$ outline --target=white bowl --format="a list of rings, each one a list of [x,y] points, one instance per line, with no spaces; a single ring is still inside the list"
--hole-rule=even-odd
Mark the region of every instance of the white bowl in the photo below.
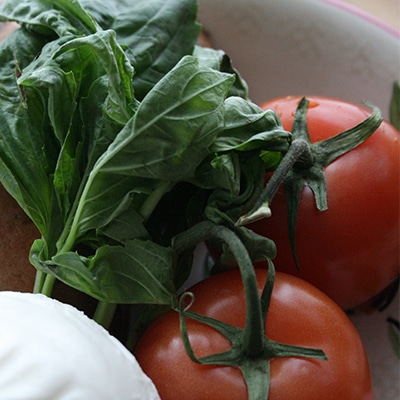
[[[338,1],[304,0],[200,0],[199,17],[214,46],[225,50],[248,83],[252,100],[256,102],[279,96],[292,94],[327,95],[344,99],[358,103],[367,100],[380,107],[387,118],[392,82],[400,79],[400,34],[367,14]]]
[[[388,118],[393,81],[400,80],[400,33],[365,12],[336,0],[200,0],[199,18],[214,47],[223,49],[231,58],[234,66],[238,69],[249,85],[249,95],[254,102],[261,102],[274,97],[290,95],[324,95],[345,99],[359,104],[366,100],[379,106],[384,116]],[[399,360],[394,353],[388,337],[387,316],[399,318],[399,298],[397,297],[388,310],[371,316],[359,315],[351,316],[365,344],[371,366],[373,383],[377,400],[393,400],[399,398]]]

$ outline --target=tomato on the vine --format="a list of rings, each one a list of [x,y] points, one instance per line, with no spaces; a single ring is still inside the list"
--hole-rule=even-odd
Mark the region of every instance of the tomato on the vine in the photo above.
[[[296,275],[310,282],[327,294],[343,308],[348,309],[355,307],[376,295],[396,279],[399,273],[400,237],[399,211],[400,131],[384,120],[377,130],[362,144],[338,158],[324,168],[327,191],[328,210],[317,211],[313,192],[306,184],[301,193],[296,225],[295,240],[299,270],[296,266],[292,256],[289,238],[286,195],[282,184],[271,204],[272,216],[249,225],[251,229],[275,241],[277,248],[277,257],[273,260],[277,270]],[[315,143],[332,137],[359,124],[371,114],[368,109],[340,100],[317,96],[308,98],[309,102],[306,121],[311,142]],[[262,103],[261,108],[275,110],[280,117],[285,129],[291,130],[294,115],[301,97],[283,97]]]
[[[271,340],[289,344],[322,349],[329,360],[321,360],[298,357],[273,358],[270,362],[270,383],[269,400],[335,400],[339,399],[356,400],[374,400],[368,363],[363,345],[356,330],[342,310],[323,293],[305,281],[284,273],[277,273],[266,322],[266,335]],[[179,314],[175,311],[170,311],[154,321],[143,335],[136,349],[135,354],[142,368],[154,382],[163,400],[214,400],[243,400],[247,398],[245,382],[239,370],[233,367],[202,365],[192,362],[185,350],[181,337]],[[217,274],[195,285],[191,290],[195,297],[191,310],[241,328],[245,325],[246,313],[245,298],[241,274],[237,268],[229,271]],[[187,318],[187,325],[189,337],[196,356],[200,357],[228,350],[231,344],[213,328]],[[268,273],[267,269],[256,269],[259,292],[263,289]]]

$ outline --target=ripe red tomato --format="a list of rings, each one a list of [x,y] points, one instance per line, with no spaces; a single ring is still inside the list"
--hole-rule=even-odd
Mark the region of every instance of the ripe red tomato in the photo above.
[[[344,309],[352,308],[366,301],[376,295],[391,283],[399,273],[400,238],[399,211],[400,132],[387,122],[383,122],[374,134],[358,147],[335,160],[325,168],[327,191],[328,210],[321,212],[315,207],[314,196],[309,187],[305,186],[301,195],[296,227],[296,245],[300,271],[296,267],[292,258],[288,236],[286,199],[283,184],[271,203],[272,216],[248,226],[255,231],[274,240],[277,247],[277,256],[274,262],[276,269],[298,276],[310,282],[327,294]],[[369,110],[343,101],[321,97],[309,97],[310,103],[307,115],[308,128],[311,142],[317,142],[333,136],[358,124],[370,114]],[[301,97],[286,97],[269,101],[261,105],[262,108],[275,110],[281,118],[284,128],[291,130],[294,113]]]
[[[366,354],[358,333],[345,314],[335,303],[320,291],[306,282],[288,274],[277,273],[266,325],[266,334],[272,340],[290,344],[322,349],[328,357],[328,361],[296,357],[278,358],[271,360],[271,378],[269,400],[339,400],[374,400]],[[191,361],[186,353],[181,339],[178,312],[170,311],[153,322],[141,339],[136,349],[135,354],[141,366],[154,382],[163,400],[247,400],[246,387],[240,371],[233,367],[210,366],[200,365]],[[243,327],[245,323],[245,301],[242,280],[239,270],[235,269],[212,276],[191,288],[196,298],[191,310],[238,327]],[[212,328],[189,319],[187,323],[189,335],[195,354],[200,357],[229,350],[229,342]],[[260,294],[268,273],[266,269],[256,269]]]

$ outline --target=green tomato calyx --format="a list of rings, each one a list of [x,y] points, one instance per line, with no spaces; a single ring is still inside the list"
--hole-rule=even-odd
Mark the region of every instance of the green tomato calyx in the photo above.
[[[192,361],[200,364],[238,367],[241,371],[247,386],[249,400],[267,399],[270,385],[270,360],[279,357],[302,357],[327,360],[326,354],[322,350],[284,344],[273,341],[267,338],[265,329],[269,306],[275,279],[275,271],[272,261],[268,258],[269,267],[267,279],[260,297],[255,272],[248,251],[234,231],[229,228],[207,221],[203,221],[191,228],[186,232],[177,236],[174,241],[174,247],[178,254],[182,252],[208,237],[215,237],[226,242],[237,261],[242,278],[246,301],[246,320],[244,328],[236,327],[210,317],[189,311],[191,306],[195,300],[192,292],[185,292],[180,298],[178,308],[182,340],[188,355]],[[220,333],[230,342],[231,348],[227,351],[200,358],[196,356],[191,345],[186,322],[187,317],[216,329]]]
[[[263,215],[258,211],[260,207],[270,206],[273,198],[282,182],[284,186],[288,205],[288,213],[289,235],[294,261],[299,269],[296,252],[295,241],[295,231],[301,191],[305,185],[309,186],[314,194],[316,206],[319,211],[324,211],[328,209],[326,183],[323,169],[339,157],[349,152],[367,140],[379,127],[383,120],[380,110],[375,106],[367,104],[372,110],[371,115],[359,124],[330,138],[315,143],[311,142],[307,126],[307,111],[309,102],[304,96],[299,103],[294,117],[292,131],[292,141],[287,151],[258,199],[250,211],[240,217],[236,223],[237,226],[245,225],[260,219]]]

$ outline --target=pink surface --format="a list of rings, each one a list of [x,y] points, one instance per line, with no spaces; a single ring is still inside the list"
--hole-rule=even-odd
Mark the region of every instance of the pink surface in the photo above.
[[[399,31],[378,18],[359,8],[351,4],[343,2],[339,0],[321,0],[322,2],[333,5],[339,8],[341,8],[375,25],[384,30],[396,38],[400,39],[400,31]]]

